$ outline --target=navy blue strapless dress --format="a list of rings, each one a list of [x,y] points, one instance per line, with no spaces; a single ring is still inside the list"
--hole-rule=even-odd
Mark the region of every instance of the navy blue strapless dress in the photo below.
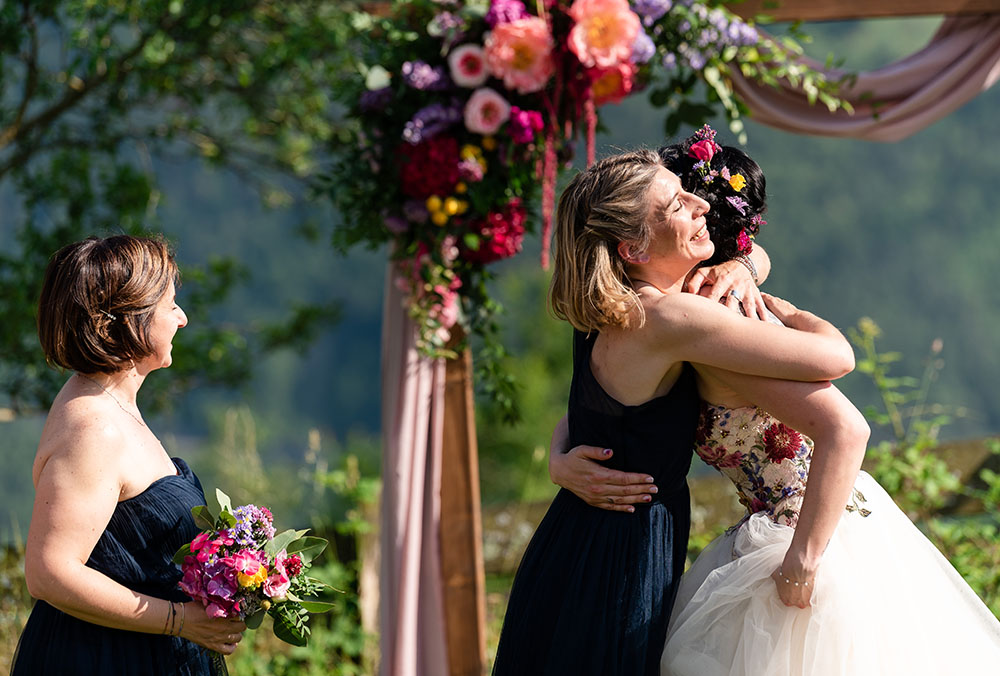
[[[33,608],[20,639],[11,674],[15,676],[177,676],[205,676],[213,673],[207,653],[191,642],[180,638],[108,628],[78,619],[38,599]],[[134,591],[163,599],[182,602],[191,600],[176,587],[181,575],[179,569],[172,561],[174,552],[199,534],[190,513],[192,507],[205,504],[203,489],[198,479],[183,460],[174,458],[178,474],[160,478],[139,495],[119,503],[86,564]]]
[[[690,502],[686,479],[692,457],[699,404],[693,369],[688,364],[669,393],[637,406],[625,406],[608,395],[593,376],[589,361],[596,336],[574,332],[574,371],[570,392],[568,415],[570,445],[591,444],[615,450],[608,467],[652,475],[660,491],[649,504],[637,505],[633,514],[593,508],[565,489],[559,491],[528,546],[516,574],[508,604],[493,671],[495,676],[657,676],[673,602],[684,566],[690,523]]]

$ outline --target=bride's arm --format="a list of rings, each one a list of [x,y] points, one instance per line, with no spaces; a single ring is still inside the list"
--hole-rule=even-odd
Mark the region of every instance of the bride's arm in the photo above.
[[[755,244],[745,262],[735,258],[713,266],[697,268],[693,271],[685,283],[684,291],[692,293],[699,293],[715,301],[726,298],[726,305],[736,311],[741,303],[748,317],[766,318],[766,307],[758,287],[768,277],[771,267],[770,259],[763,247]],[[756,279],[751,271],[756,272]]]
[[[569,442],[568,420],[565,415],[555,427],[551,440],[548,467],[551,480],[556,484],[570,491],[590,505],[611,511],[634,512],[634,505],[651,501],[651,494],[658,492],[653,482],[653,477],[645,474],[625,472],[608,468],[598,463],[611,459],[614,449],[583,445],[567,450]]]
[[[781,576],[776,571],[774,577],[782,600],[787,605],[808,606],[813,582],[824,551],[849,501],[871,431],[861,412],[831,383],[807,383],[761,378],[713,369],[713,374],[734,390],[794,429],[811,437],[814,445],[807,486],[794,535],[781,567]]]

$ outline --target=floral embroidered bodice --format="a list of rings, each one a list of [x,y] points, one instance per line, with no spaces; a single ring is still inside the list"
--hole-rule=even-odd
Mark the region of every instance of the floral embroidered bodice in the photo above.
[[[780,422],[765,411],[755,406],[732,408],[703,404],[695,441],[697,454],[705,461],[733,481],[741,502],[750,513],[765,512],[777,523],[793,527],[797,522],[806,485],[813,448],[812,440]],[[866,516],[871,512],[863,507],[864,497],[856,488],[846,509]]]

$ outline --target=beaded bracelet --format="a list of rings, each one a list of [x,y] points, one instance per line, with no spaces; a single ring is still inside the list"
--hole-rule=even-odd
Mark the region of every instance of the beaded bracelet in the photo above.
[[[799,581],[794,581],[784,576],[784,574],[779,567],[778,573],[779,577],[783,579],[786,584],[793,584],[797,587],[801,585]],[[809,587],[810,585],[809,581],[800,582],[802,586]]]
[[[757,270],[755,265],[751,258],[746,254],[740,253],[733,257],[733,260],[740,262],[747,268],[750,273],[755,284],[759,284],[759,279]]]

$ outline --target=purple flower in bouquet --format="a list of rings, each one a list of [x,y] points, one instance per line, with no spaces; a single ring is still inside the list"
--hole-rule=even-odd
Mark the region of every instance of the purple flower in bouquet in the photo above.
[[[419,109],[412,119],[405,124],[403,134],[403,139],[414,146],[433,137],[462,119],[462,106],[456,99],[447,104],[434,103]]]
[[[421,225],[426,223],[429,217],[429,213],[423,200],[409,199],[404,201],[403,206],[403,212],[405,217],[409,222]]]
[[[726,30],[726,36],[729,42],[736,46],[749,46],[757,44],[759,40],[759,35],[756,28],[738,19],[734,19],[729,25]]]
[[[508,23],[530,16],[521,0],[492,0],[490,8],[485,17],[486,23],[492,28],[499,24]]]
[[[632,7],[634,12],[640,16],[646,26],[650,26],[662,17],[672,8],[673,4],[672,0],[633,0]]]
[[[689,46],[683,44],[677,49],[685,59],[689,67],[695,70],[700,70],[705,67],[708,58],[700,51]]]
[[[423,61],[405,61],[401,70],[405,82],[412,88],[423,91],[436,91],[448,88],[451,83],[444,66],[433,66]]]
[[[237,520],[237,524],[230,529],[228,535],[238,544],[244,547],[249,547],[258,545],[274,537],[273,517],[268,509],[249,504],[234,509],[233,515]]]
[[[390,87],[383,87],[383,88],[372,90],[367,90],[362,93],[359,100],[359,106],[362,111],[369,112],[375,112],[383,110],[389,103],[392,98],[392,92]]]
[[[632,47],[632,62],[636,64],[643,64],[648,62],[655,55],[656,47],[652,39],[646,32],[641,30],[637,35]]]

